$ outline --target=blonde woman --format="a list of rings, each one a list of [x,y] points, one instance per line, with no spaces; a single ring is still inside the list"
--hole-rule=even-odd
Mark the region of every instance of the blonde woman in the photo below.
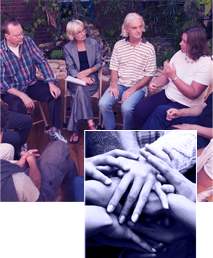
[[[72,132],[70,139],[69,138],[70,143],[77,143],[79,140],[79,130],[78,125],[81,120],[87,120],[88,126],[89,129],[94,130],[95,126],[93,119],[93,113],[91,104],[91,100],[90,96],[96,92],[98,88],[98,78],[97,73],[101,65],[101,57],[100,46],[96,40],[86,36],[86,32],[85,27],[83,22],[79,20],[73,20],[68,23],[66,29],[67,36],[70,40],[64,47],[64,53],[68,74],[74,77],[78,78],[82,80],[86,83],[86,86],[82,86],[74,84],[69,84],[69,89],[73,98],[72,103],[72,108],[70,117],[67,129]]]

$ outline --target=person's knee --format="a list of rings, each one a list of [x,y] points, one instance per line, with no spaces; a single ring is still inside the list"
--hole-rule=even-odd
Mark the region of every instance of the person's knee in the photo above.
[[[99,107],[101,111],[104,111],[109,109],[113,106],[102,97],[99,101]]]
[[[23,124],[26,129],[30,129],[32,126],[33,120],[31,116],[29,115],[25,115],[23,118]]]
[[[158,106],[154,111],[152,115],[156,117],[157,119],[157,117],[163,119],[165,119],[167,112],[167,111],[169,108],[169,107],[165,105],[160,105],[162,106]]]
[[[125,104],[125,103],[121,105],[121,111],[123,115],[127,115],[133,113],[134,109],[132,106],[126,105]]]

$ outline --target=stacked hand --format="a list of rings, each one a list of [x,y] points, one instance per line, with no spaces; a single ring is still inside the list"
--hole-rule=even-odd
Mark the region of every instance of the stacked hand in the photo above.
[[[137,160],[139,156],[133,153],[117,149],[116,149],[106,153],[92,157],[93,158],[87,158],[85,161],[85,171],[86,175],[91,177],[107,185],[111,184],[111,182],[110,178],[105,175],[106,173],[110,173],[111,172],[113,167],[117,167],[116,168],[124,171],[128,171],[130,168],[129,166],[119,160],[118,157],[124,157],[130,159]],[[102,171],[106,172],[104,174]]]
[[[21,152],[21,156],[20,160],[18,160],[16,164],[22,167],[27,163],[25,162],[27,162],[32,159],[37,159],[35,158],[40,156],[40,154],[39,154],[37,149],[32,149],[27,151],[23,151]]]

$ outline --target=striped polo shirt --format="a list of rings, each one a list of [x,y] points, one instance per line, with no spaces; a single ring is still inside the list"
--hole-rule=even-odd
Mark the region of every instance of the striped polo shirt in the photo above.
[[[145,43],[141,41],[137,46],[132,46],[128,40],[124,39],[117,41],[113,50],[110,62],[110,70],[114,70],[118,72],[118,83],[125,86],[129,87],[133,85],[140,80],[145,76],[151,76],[155,75],[156,67],[156,59],[155,50],[152,44],[146,41]]]

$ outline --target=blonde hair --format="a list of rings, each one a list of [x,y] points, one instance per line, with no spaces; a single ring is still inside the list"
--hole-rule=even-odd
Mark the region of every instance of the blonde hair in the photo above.
[[[137,13],[133,12],[132,13],[128,13],[126,16],[122,25],[121,34],[121,36],[126,37],[128,37],[128,34],[127,29],[126,29],[129,24],[131,24],[131,22],[137,19],[140,19],[142,23],[142,27],[143,27],[142,31],[145,32],[145,23],[143,17]]]
[[[84,23],[82,21],[75,19],[76,20],[72,20],[67,23],[66,30],[67,37],[72,40],[73,40],[76,34],[84,28]]]

